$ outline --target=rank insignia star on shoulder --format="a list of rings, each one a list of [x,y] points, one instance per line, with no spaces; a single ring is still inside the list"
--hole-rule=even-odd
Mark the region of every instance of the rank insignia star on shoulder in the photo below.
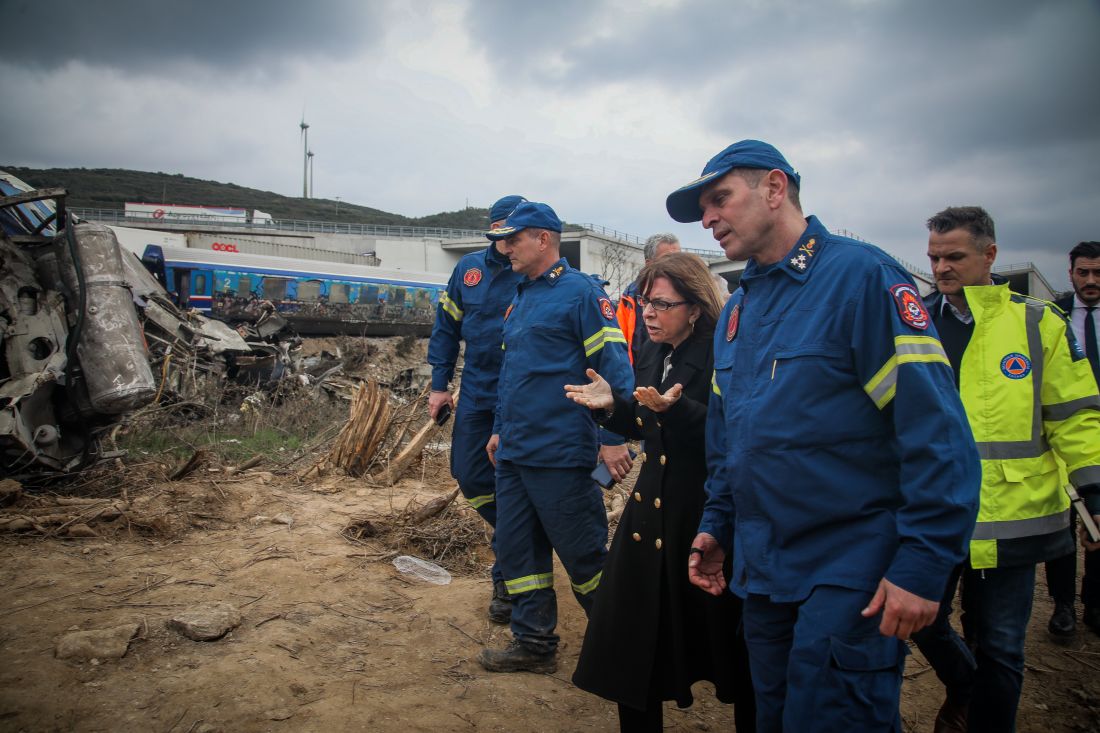
[[[808,267],[806,254],[800,254],[795,257],[792,257],[789,261],[791,266],[803,273]]]
[[[564,269],[562,265],[559,264],[551,270],[547,277],[551,280],[554,280],[561,276]]]

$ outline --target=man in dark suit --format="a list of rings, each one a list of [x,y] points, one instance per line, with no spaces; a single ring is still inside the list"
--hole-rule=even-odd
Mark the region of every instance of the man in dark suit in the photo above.
[[[1056,305],[1067,314],[1075,338],[1084,349],[1094,376],[1100,383],[1100,357],[1097,346],[1100,323],[1100,242],[1087,241],[1080,243],[1071,250],[1069,273],[1074,293],[1056,301]],[[1076,552],[1046,562],[1048,590],[1055,603],[1055,609],[1048,626],[1050,633],[1059,636],[1072,636],[1076,630],[1076,619],[1074,605],[1076,566]],[[1085,551],[1085,570],[1082,580],[1081,598],[1084,605],[1084,623],[1100,635],[1100,551]]]

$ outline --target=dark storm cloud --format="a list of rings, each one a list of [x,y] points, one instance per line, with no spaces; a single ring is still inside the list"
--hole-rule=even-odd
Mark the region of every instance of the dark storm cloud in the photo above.
[[[53,0],[0,0],[7,32],[0,48],[0,60],[19,66],[55,68],[71,61],[135,71],[186,62],[225,68],[235,72],[248,65],[277,64],[297,57],[338,57],[362,51],[363,45],[382,33],[377,4],[337,0],[318,2],[263,2],[259,0],[191,0],[172,2],[165,0]]]

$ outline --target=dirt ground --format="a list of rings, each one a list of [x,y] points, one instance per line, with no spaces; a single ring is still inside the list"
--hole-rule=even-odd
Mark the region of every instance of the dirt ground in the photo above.
[[[434,586],[398,573],[390,561],[395,552],[382,544],[350,542],[340,533],[352,519],[371,516],[383,523],[411,499],[420,504],[451,489],[450,480],[405,479],[392,489],[345,477],[329,477],[308,484],[258,471],[231,478],[198,479],[161,486],[158,499],[185,512],[196,526],[169,541],[122,534],[111,539],[53,540],[6,537],[0,547],[4,593],[0,608],[0,731],[353,731],[366,730],[470,731],[616,731],[614,706],[575,689],[569,681],[584,629],[584,616],[570,596],[561,597],[561,667],[557,675],[494,675],[481,670],[474,657],[483,644],[504,645],[509,633],[484,617],[490,586],[486,570],[455,574],[450,585]],[[1100,639],[1083,629],[1070,645],[1053,645],[1044,630],[1051,606],[1040,586],[1030,635],[1029,664],[1020,716],[1020,731],[1100,731]],[[54,658],[55,641],[68,631],[110,627],[129,622],[142,626],[122,660],[78,663]],[[169,616],[195,603],[228,600],[242,611],[245,622],[220,641],[194,642],[165,627]],[[902,708],[906,731],[928,731],[942,696],[936,679],[916,653],[908,663]],[[700,685],[695,706],[684,711],[666,705],[666,729],[674,731],[731,730],[731,714]],[[281,513],[292,515],[292,526],[249,520]],[[569,585],[559,566],[558,588]],[[438,476],[437,467],[417,472]]]
[[[483,645],[505,646],[509,630],[487,622],[486,609],[491,590],[487,538],[474,511],[458,502],[422,530],[451,552],[442,563],[453,574],[449,585],[433,585],[399,572],[391,562],[397,554],[414,554],[393,531],[406,505],[419,506],[454,489],[447,467],[445,442],[436,441],[395,487],[335,474],[300,480],[307,461],[281,469],[273,462],[232,476],[210,467],[177,482],[155,481],[130,465],[105,491],[113,497],[128,491],[134,507],[157,521],[136,527],[117,519],[97,537],[64,539],[6,534],[0,540],[0,731],[156,731],[160,733],[248,733],[266,731],[617,731],[615,705],[577,690],[570,682],[585,627],[584,614],[568,592],[559,593],[560,666],[556,675],[494,674],[483,671],[474,659]],[[1069,644],[1054,644],[1045,630],[1051,607],[1042,579],[1037,585],[1019,730],[1049,733],[1100,731],[1100,638],[1083,627]],[[71,631],[112,628],[130,622],[140,630],[122,659],[75,662],[54,657],[58,639]],[[906,669],[901,711],[906,731],[930,731],[943,694],[939,683],[915,648]],[[242,624],[218,641],[193,642],[167,626],[168,619],[193,605],[216,601],[232,603],[244,616]],[[665,728],[671,731],[732,731],[732,710],[716,702],[706,684],[699,684],[694,706],[684,711],[666,703]],[[362,539],[343,531],[365,519],[384,534]],[[368,368],[397,362],[388,352],[375,354]],[[556,587],[569,589],[569,579],[558,565]],[[291,525],[270,522],[278,514],[290,515]],[[423,344],[407,363],[423,362]]]

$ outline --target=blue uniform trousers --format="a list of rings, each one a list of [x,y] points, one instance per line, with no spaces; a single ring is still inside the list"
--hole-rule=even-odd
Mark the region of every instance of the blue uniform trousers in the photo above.
[[[906,649],[903,641],[879,634],[880,615],[866,619],[859,615],[873,594],[835,586],[816,586],[803,602],[773,603],[767,596],[750,594],[744,603],[743,620],[757,707],[757,730],[762,733],[835,731],[839,733],[883,731],[901,732],[899,700]]]
[[[451,474],[458,482],[462,494],[470,504],[489,525],[495,529],[497,522],[497,505],[495,495],[495,470],[486,451],[486,445],[491,437],[494,419],[494,409],[477,410],[465,405],[460,394],[452,432],[451,463]],[[493,582],[503,580],[498,559],[494,561],[491,572]],[[495,557],[498,548],[495,530],[490,543]]]
[[[557,621],[557,605],[553,582],[552,552],[556,552],[569,575],[574,594],[587,615],[591,611],[607,551],[607,521],[600,488],[591,478],[590,469],[534,467],[499,459],[497,467],[498,543],[500,565],[513,603],[511,629],[515,640],[537,652],[548,653],[556,650],[559,638],[554,632]]]
[[[962,572],[962,624],[967,641],[965,645],[949,624],[944,605],[949,606],[953,588],[950,584],[934,624],[913,636],[945,685],[948,697],[963,704],[969,698],[968,726],[970,731],[1014,731],[1024,672],[1024,645],[1031,612],[1036,569],[1034,564],[1023,566],[977,570],[966,567]]]

